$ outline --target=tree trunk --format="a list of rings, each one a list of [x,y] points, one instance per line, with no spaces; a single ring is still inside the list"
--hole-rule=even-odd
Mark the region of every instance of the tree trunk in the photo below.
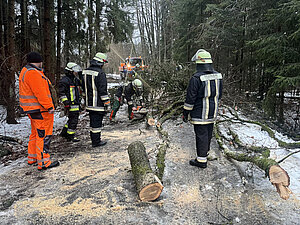
[[[133,174],[135,181],[137,190],[139,197],[142,201],[153,201],[157,199],[160,195],[162,191],[163,187],[159,179],[153,172],[151,168],[146,150],[142,142],[132,142],[128,147],[128,152]]]
[[[15,74],[16,70],[15,55],[15,32],[14,28],[15,12],[14,10],[15,6],[15,1],[13,0],[9,0],[8,3],[8,46],[9,52],[6,52],[6,57],[8,57],[8,71],[7,75],[6,92],[7,90],[6,97],[7,117],[6,119],[8,124],[15,124],[17,123],[15,119],[16,116],[15,111],[16,100],[15,91]]]
[[[28,34],[27,19],[28,21],[27,14],[27,0],[21,0],[20,7],[21,5],[21,55],[20,60],[22,60],[21,62],[22,62],[25,56],[30,50],[30,47],[28,41]],[[23,66],[22,64],[21,66]]]
[[[50,17],[52,7],[51,5],[51,1],[49,0],[44,0],[44,5],[43,9],[44,9],[43,17],[44,21],[43,31],[44,55],[43,53],[44,59],[44,64],[45,74],[50,80],[53,84],[55,81],[55,77],[53,73],[52,72],[52,59],[51,55],[52,45],[51,33],[52,29],[51,24],[51,15]]]
[[[89,58],[91,59],[94,54],[93,47],[94,42],[93,35],[93,26],[94,28],[93,23],[93,0],[88,0],[88,9],[89,7],[88,16],[88,35],[89,51]]]
[[[61,28],[62,10],[61,0],[57,0],[57,41],[56,48],[57,46],[56,53],[56,57],[57,55],[56,62],[56,85],[57,85],[60,79],[61,73]]]

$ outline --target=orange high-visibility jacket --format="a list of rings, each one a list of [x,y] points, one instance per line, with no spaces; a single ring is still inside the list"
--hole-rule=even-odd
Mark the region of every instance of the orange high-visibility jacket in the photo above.
[[[49,79],[45,76],[42,70],[38,68],[31,64],[29,64],[22,68],[19,78],[19,97],[20,105],[24,112],[27,113],[41,112],[48,111],[54,107],[50,91],[50,87],[51,83]]]

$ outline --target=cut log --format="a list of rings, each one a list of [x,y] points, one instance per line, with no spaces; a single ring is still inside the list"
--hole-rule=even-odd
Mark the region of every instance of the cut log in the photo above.
[[[162,183],[156,175],[152,171],[146,150],[142,142],[137,141],[132,143],[128,146],[128,152],[134,178],[139,198],[143,201],[153,201],[157,199],[160,195],[162,191],[163,187]]]
[[[286,171],[279,166],[278,165],[274,165],[270,167],[269,171],[269,175],[270,181],[276,188],[281,198],[286,199],[284,200],[288,199],[291,193],[291,192],[288,187],[290,184],[290,178]]]

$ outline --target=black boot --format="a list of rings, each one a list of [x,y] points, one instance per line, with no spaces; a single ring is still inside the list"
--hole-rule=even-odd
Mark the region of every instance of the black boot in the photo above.
[[[189,163],[190,165],[202,168],[206,168],[207,166],[207,162],[199,162],[197,159],[193,159],[189,161]]]
[[[96,147],[103,146],[107,144],[107,141],[100,141],[100,142],[96,144],[92,144],[92,147]]]
[[[77,137],[76,138],[74,134],[67,134],[67,140],[71,142],[80,142],[80,141]]]
[[[64,127],[63,128],[60,134],[61,137],[65,137],[66,139],[67,135],[67,132],[68,128]]]
[[[55,161],[51,162],[51,164],[47,167],[41,167],[43,168],[38,170],[45,170],[56,167],[60,165],[59,161]]]

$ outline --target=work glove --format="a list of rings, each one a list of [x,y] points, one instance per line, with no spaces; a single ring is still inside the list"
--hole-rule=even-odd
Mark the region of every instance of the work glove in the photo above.
[[[188,118],[189,112],[188,110],[184,110],[183,113],[183,117],[182,115],[183,122],[186,122],[184,123],[188,122]]]

